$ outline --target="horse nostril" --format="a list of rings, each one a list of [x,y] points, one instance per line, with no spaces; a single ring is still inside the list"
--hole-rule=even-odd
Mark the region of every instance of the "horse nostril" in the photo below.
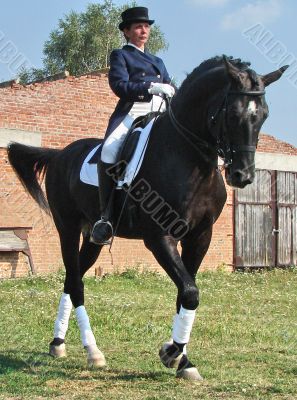
[[[237,183],[238,184],[244,184],[244,186],[253,182],[253,179],[251,174],[249,173],[245,173],[239,170],[235,171],[234,172],[232,175],[233,181]]]
[[[240,181],[238,182],[242,181],[243,175],[244,174],[240,171],[236,171],[233,173],[233,177],[236,181]]]

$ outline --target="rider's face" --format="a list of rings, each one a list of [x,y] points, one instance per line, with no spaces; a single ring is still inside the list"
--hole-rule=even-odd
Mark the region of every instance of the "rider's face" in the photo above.
[[[129,42],[142,49],[144,49],[144,45],[145,45],[149,38],[150,30],[150,26],[148,23],[138,22],[136,23],[132,23],[130,27],[131,28],[125,28],[124,31],[125,36],[128,37]]]

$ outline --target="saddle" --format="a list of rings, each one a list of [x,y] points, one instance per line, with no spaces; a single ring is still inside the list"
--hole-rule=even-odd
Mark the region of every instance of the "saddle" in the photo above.
[[[141,132],[144,127],[148,125],[151,120],[161,114],[161,112],[155,111],[156,112],[151,112],[143,116],[140,116],[135,119],[126,136],[118,155],[117,162],[124,161],[128,164],[132,157],[137,146]]]
[[[119,164],[121,167],[116,169],[119,181],[125,174],[125,168],[131,160],[137,146],[140,136],[142,130],[145,126],[149,124],[152,119],[162,114],[162,112],[154,111],[142,116],[137,117],[130,128],[127,133],[124,141],[120,150],[119,151],[116,163],[123,161]],[[88,162],[90,164],[96,164],[100,161],[102,146],[100,147]]]
[[[135,119],[126,136],[122,146],[118,154],[117,163],[121,162],[120,164],[122,167],[118,169],[118,180],[121,180],[125,175],[126,167],[132,158],[135,151],[143,128],[149,124],[151,120],[163,113],[158,111],[154,111],[142,116],[140,116]]]

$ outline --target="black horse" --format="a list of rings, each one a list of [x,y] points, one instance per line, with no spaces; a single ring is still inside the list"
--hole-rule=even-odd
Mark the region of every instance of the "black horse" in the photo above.
[[[145,245],[153,254],[177,287],[177,312],[173,328],[173,340],[164,344],[160,351],[161,362],[168,367],[177,367],[177,376],[189,379],[201,379],[197,369],[188,360],[184,345],[188,341],[199,299],[198,289],[195,282],[196,273],[209,247],[213,225],[220,214],[226,200],[226,190],[218,165],[218,155],[224,160],[226,180],[229,185],[242,188],[253,181],[255,168],[254,159],[260,129],[268,114],[268,108],[265,99],[265,87],[280,78],[286,67],[263,76],[259,75],[249,68],[249,63],[223,56],[206,60],[186,78],[166,111],[154,123],[142,166],[130,189],[117,191],[114,200],[115,222],[125,205],[118,225],[117,236],[143,240]],[[104,356],[97,348],[86,312],[78,313],[84,309],[84,289],[82,279],[85,273],[94,263],[102,248],[90,242],[90,229],[100,216],[97,189],[80,181],[80,169],[83,161],[92,148],[101,142],[96,139],[83,139],[73,143],[62,150],[29,147],[13,142],[8,148],[9,160],[24,186],[41,207],[51,212],[60,237],[61,247],[66,273],[64,296],[70,295],[71,302],[64,297],[61,301],[55,328],[55,336],[50,346],[51,355],[65,356],[65,336],[72,303],[76,310],[83,343],[88,353],[89,364],[101,366],[105,364]],[[45,173],[47,202],[39,183],[39,177]],[[180,255],[177,249],[179,241],[183,250]],[[80,235],[84,241],[79,249]]]

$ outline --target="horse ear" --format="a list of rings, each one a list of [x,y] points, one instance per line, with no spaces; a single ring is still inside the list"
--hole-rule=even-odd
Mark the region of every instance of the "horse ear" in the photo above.
[[[228,74],[232,80],[233,80],[237,83],[242,84],[242,77],[240,73],[240,70],[231,63],[226,55],[223,55],[223,58],[224,64]]]
[[[290,65],[286,65],[277,70],[265,75],[261,77],[262,81],[263,82],[265,87],[276,81],[281,77],[284,72],[289,66]]]

